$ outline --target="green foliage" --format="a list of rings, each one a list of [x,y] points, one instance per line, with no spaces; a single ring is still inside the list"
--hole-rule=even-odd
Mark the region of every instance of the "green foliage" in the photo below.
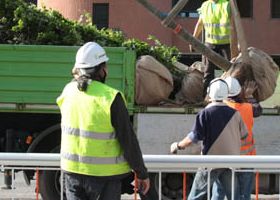
[[[177,56],[173,56],[175,55],[179,55],[179,50],[175,47],[169,47],[163,44],[155,37],[150,35],[148,38],[150,40],[154,41],[154,46],[151,46],[150,51],[150,55],[154,56],[157,60],[163,63],[165,63],[165,60],[168,60],[167,67],[170,68],[171,71],[173,71],[172,64],[173,63],[177,61]]]
[[[137,57],[139,57],[142,55],[150,55],[157,59],[157,60],[165,65],[173,74],[177,74],[178,73],[172,64],[172,63],[176,62],[178,57],[179,53],[178,49],[175,47],[169,47],[163,44],[155,37],[150,35],[147,39],[151,41],[155,44],[153,45],[149,45],[148,43],[135,39],[129,39],[125,41],[122,45],[127,48],[136,50]]]
[[[45,45],[81,45],[89,41],[95,41],[103,46],[112,47],[124,47],[135,50],[138,56],[150,54],[172,70],[172,63],[177,60],[179,53],[177,47],[169,47],[163,44],[153,36],[149,36],[149,40],[155,44],[151,45],[147,43],[136,39],[126,39],[124,35],[121,31],[117,31],[110,29],[103,29],[99,30],[94,26],[90,25],[90,17],[85,14],[84,18],[87,18],[84,25],[78,22],[72,21],[65,18],[59,13],[56,11],[44,9],[40,10],[36,8],[33,4],[28,4],[21,0],[0,0],[0,43],[22,44]]]

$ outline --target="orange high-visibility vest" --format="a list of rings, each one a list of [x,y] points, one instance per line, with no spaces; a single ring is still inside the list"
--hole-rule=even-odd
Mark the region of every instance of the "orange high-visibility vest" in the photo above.
[[[240,150],[242,155],[256,155],[255,141],[254,140],[253,133],[252,131],[254,122],[253,115],[253,109],[251,104],[249,103],[238,103],[236,102],[226,101],[226,104],[230,107],[235,109],[238,110],[248,130],[248,134],[247,138],[241,141],[241,146]]]

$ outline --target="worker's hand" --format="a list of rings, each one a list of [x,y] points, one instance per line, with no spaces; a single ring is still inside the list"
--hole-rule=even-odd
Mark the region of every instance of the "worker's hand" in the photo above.
[[[142,181],[142,179],[138,179],[138,192],[144,195],[146,195],[150,187],[150,181],[148,177],[147,179],[143,179]]]
[[[178,142],[173,142],[170,147],[170,153],[175,154],[177,154],[178,149],[179,150],[178,146]]]
[[[243,88],[244,87],[245,98],[249,98],[253,97],[253,94],[257,88],[257,85],[255,81],[245,81]]]

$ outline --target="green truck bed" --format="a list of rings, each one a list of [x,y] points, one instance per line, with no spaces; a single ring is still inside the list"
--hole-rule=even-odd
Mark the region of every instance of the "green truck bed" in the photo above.
[[[18,45],[0,44],[0,112],[26,112],[49,113],[58,113],[58,108],[54,102],[63,89],[64,85],[72,79],[71,70],[74,64],[76,51],[80,47],[74,46],[31,45]],[[134,104],[135,72],[135,64],[136,56],[134,51],[127,50],[124,48],[116,47],[114,48],[105,48],[110,60],[108,61],[109,73],[107,83],[123,92],[126,98],[130,114],[134,111],[140,112],[179,113],[197,113],[193,105],[187,105],[183,107],[176,107],[140,106],[136,107]],[[279,77],[277,87],[273,96],[261,103],[266,113],[279,114],[280,96],[280,79]]]
[[[0,44],[0,112],[59,112],[55,102],[56,99],[63,89],[64,85],[72,79],[71,70],[74,64],[76,51],[80,47],[74,46],[26,45],[12,45]],[[115,48],[105,48],[110,60],[108,63],[109,69],[108,84],[120,90],[125,94],[128,104],[129,110],[133,110],[134,94],[134,77],[135,61],[136,57],[134,52],[117,47]]]

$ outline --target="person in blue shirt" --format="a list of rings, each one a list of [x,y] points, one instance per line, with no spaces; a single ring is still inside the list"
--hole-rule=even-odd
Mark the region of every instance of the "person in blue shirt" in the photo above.
[[[211,81],[208,91],[208,94],[210,102],[206,107],[197,114],[195,122],[191,132],[183,139],[181,141],[172,143],[170,149],[171,153],[175,153],[179,150],[184,149],[193,143],[197,143],[198,141],[202,141],[202,155],[240,155],[241,139],[247,138],[247,129],[238,111],[229,107],[223,101],[228,97],[228,87],[226,82],[222,79],[218,78]],[[207,197],[208,178],[208,174],[207,170],[199,169],[196,174],[194,180],[188,199],[189,200],[202,200]],[[220,181],[223,185],[228,200],[231,200],[231,186],[232,174],[230,169],[226,168],[221,168],[217,169],[212,169],[210,177],[210,188],[215,181]],[[239,199],[238,189],[238,185],[235,183],[235,199]]]

